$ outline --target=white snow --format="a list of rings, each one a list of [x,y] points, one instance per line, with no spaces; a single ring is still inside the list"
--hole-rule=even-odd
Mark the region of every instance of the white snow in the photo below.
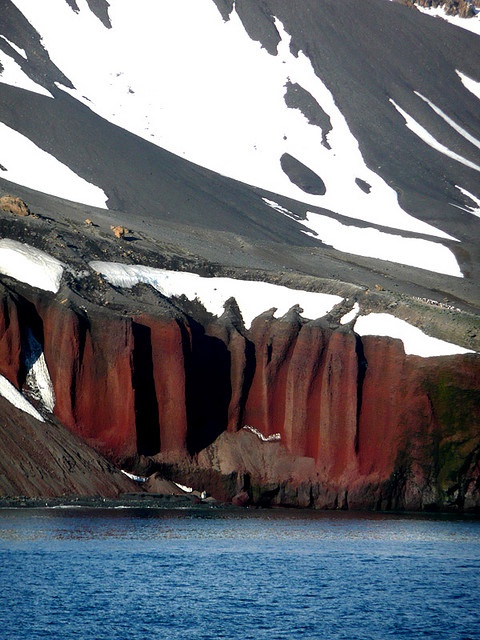
[[[261,441],[266,442],[273,442],[281,440],[281,434],[277,433],[266,436],[260,432],[257,428],[249,425],[244,425],[242,428],[251,432],[258,437]]]
[[[299,304],[304,311],[303,315],[308,318],[315,319],[323,316],[343,299],[339,296],[299,290],[257,281],[240,280],[220,277],[208,278],[189,272],[177,272],[136,265],[92,261],[89,267],[102,274],[112,285],[131,288],[138,283],[147,283],[167,297],[184,295],[190,300],[199,299],[208,311],[217,316],[222,315],[225,302],[231,297],[235,298],[240,309],[246,326],[250,326],[253,319],[265,311],[273,308],[277,308],[276,317],[284,315],[292,306]]]
[[[331,245],[338,250],[353,254],[385,260],[458,277],[464,277],[452,251],[440,243],[417,238],[410,238],[386,233],[370,227],[362,228],[343,224],[336,220],[325,215],[308,212],[306,220],[302,220],[301,224],[313,230],[325,244]]]
[[[480,149],[480,140],[479,140],[473,136],[462,127],[459,125],[438,107],[428,99],[418,92],[413,92],[417,95],[431,107],[434,112],[442,118],[446,122],[458,133],[475,146]]]
[[[391,98],[390,101],[395,108],[402,116],[405,119],[407,128],[408,128],[428,145],[434,149],[449,157],[474,170],[480,172],[480,166],[454,152],[441,143],[411,116],[397,105]]]
[[[0,375],[0,395],[2,396],[17,408],[31,415],[43,423],[44,419],[41,415],[26,399],[4,376]]]
[[[402,340],[406,354],[415,355],[426,357],[458,354],[473,353],[472,351],[445,341],[429,336],[416,327],[405,321],[385,313],[372,313],[364,316],[359,316],[355,323],[354,331],[361,336],[369,335],[388,336]]]
[[[346,314],[341,318],[340,322],[342,325],[348,323],[357,317],[359,313],[360,309],[358,302],[355,302],[352,309]]]
[[[429,8],[416,5],[416,8],[423,13],[437,18],[441,18],[456,26],[472,32],[477,35],[480,35],[480,14],[470,18],[464,18],[457,16],[450,16],[446,14],[443,7],[429,7]]]
[[[395,191],[366,166],[357,143],[328,89],[315,74],[308,58],[302,52],[296,57],[289,51],[289,36],[277,19],[276,26],[282,37],[277,56],[272,56],[247,34],[235,10],[226,23],[211,0],[158,1],[148,0],[133,4],[119,0],[111,0],[109,10],[113,29],[106,29],[89,9],[86,0],[78,0],[79,13],[72,12],[65,0],[49,0],[48,6],[35,0],[15,0],[15,4],[42,36],[44,45],[53,61],[77,87],[71,94],[106,119],[150,141],[194,162],[241,181],[348,216],[396,228],[443,237],[447,234],[407,214],[399,205]],[[284,98],[287,80],[305,87],[330,116],[333,129],[328,135],[331,151],[322,146],[322,133],[318,127],[310,125],[299,110],[287,108]],[[325,196],[309,195],[291,183],[280,167],[280,158],[287,151],[320,175],[328,188]],[[370,194],[364,193],[355,183],[356,178],[365,179],[372,187]]]
[[[139,483],[145,483],[148,479],[148,477],[140,476],[132,474],[122,469],[121,472],[122,473],[132,480]]]
[[[34,336],[30,329],[27,334],[28,346],[28,353],[24,363],[27,369],[26,384],[28,390],[31,396],[42,403],[46,410],[53,412],[55,405],[55,394],[43,351],[41,346]]]
[[[0,62],[4,68],[0,75],[0,84],[6,84],[28,90],[52,98],[53,96],[44,88],[29,78],[22,70],[16,61],[2,51],[0,51]]]
[[[2,163],[8,168],[6,179],[52,195],[88,205],[102,208],[106,208],[107,197],[103,191],[80,177],[51,155],[38,147],[25,136],[0,122],[0,147],[2,155]]]
[[[9,276],[32,286],[48,291],[57,292],[60,286],[61,279],[63,274],[64,265],[59,261],[46,253],[29,245],[9,239],[0,239],[0,274]]]
[[[480,100],[480,82],[472,79],[467,76],[458,70],[455,71],[460,78],[465,87],[476,97]]]
[[[191,493],[193,492],[193,488],[173,481],[174,484],[183,491],[187,493]]]
[[[480,199],[465,189],[455,184],[456,187],[461,193],[469,198],[477,204],[477,208],[467,207],[460,207],[457,205],[452,205],[478,217],[480,217]]]
[[[3,35],[0,35],[0,39],[1,38],[7,42],[15,51],[25,59],[27,59],[27,56],[25,50],[21,48]]]

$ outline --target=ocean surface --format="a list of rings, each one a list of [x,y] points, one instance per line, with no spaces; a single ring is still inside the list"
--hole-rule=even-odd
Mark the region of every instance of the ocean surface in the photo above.
[[[59,508],[55,509],[0,509],[0,639],[15,639],[205,639],[386,639],[390,638],[455,640],[480,639],[480,520],[428,517],[264,510],[180,509],[176,510]]]

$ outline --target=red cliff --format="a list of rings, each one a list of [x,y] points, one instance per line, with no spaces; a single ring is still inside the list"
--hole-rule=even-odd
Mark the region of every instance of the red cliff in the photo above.
[[[116,463],[148,465],[185,480],[197,480],[224,499],[242,492],[255,502],[323,507],[479,509],[480,501],[480,355],[427,358],[405,355],[401,341],[380,337],[361,338],[346,327],[333,329],[321,320],[307,322],[294,310],[278,320],[269,312],[257,318],[248,332],[231,307],[220,319],[201,323],[179,312],[129,315],[91,305],[82,309],[74,299],[34,294],[25,287],[22,294],[3,289],[0,310],[0,372],[19,388],[26,385],[25,337],[30,330],[42,347],[55,393],[55,418]]]

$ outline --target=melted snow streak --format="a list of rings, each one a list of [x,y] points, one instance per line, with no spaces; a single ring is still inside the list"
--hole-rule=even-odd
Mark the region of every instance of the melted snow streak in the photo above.
[[[231,297],[235,298],[248,328],[255,317],[272,308],[277,310],[276,317],[286,314],[291,307],[298,305],[303,309],[305,317],[315,319],[323,316],[342,300],[340,296],[291,289],[287,287],[256,281],[249,281],[218,277],[206,278],[193,273],[170,271],[137,265],[129,265],[94,261],[89,264],[92,269],[101,274],[114,286],[131,287],[139,283],[149,284],[161,293],[168,297],[185,295],[189,300],[199,300],[209,312],[217,316],[222,315],[226,301]]]
[[[251,432],[258,437],[261,441],[266,442],[273,442],[281,440],[281,434],[279,433],[272,434],[268,436],[263,435],[258,429],[249,425],[243,425],[243,429]]]
[[[105,209],[107,197],[101,189],[89,183],[52,156],[38,147],[26,137],[0,122],[0,148],[4,157],[8,157],[8,176],[9,180],[52,195],[77,202]]]
[[[405,120],[407,128],[411,130],[416,135],[432,148],[464,165],[476,171],[480,172],[480,166],[457,154],[441,143],[422,126],[411,117],[407,112],[402,109],[391,99],[389,100],[395,108],[402,116]]]
[[[361,336],[369,335],[388,336],[402,340],[406,354],[415,355],[427,357],[458,354],[473,353],[472,351],[451,343],[431,337],[427,335],[419,329],[411,325],[405,321],[388,314],[382,313],[371,313],[364,316],[359,316],[355,323],[354,330]]]
[[[413,92],[417,95],[431,107],[433,111],[437,114],[458,133],[468,141],[475,146],[480,149],[480,140],[479,140],[470,134],[462,127],[461,127],[452,119],[433,103],[422,95],[418,91]]]
[[[357,142],[329,90],[315,73],[308,57],[301,51],[295,57],[290,50],[290,37],[277,19],[275,25],[281,38],[276,56],[271,55],[247,34],[235,8],[225,23],[212,0],[159,1],[145,0],[135,6],[123,0],[111,0],[109,10],[112,28],[107,30],[89,9],[86,0],[77,0],[79,12],[73,12],[64,0],[49,0],[48,5],[30,0],[15,0],[15,4],[42,36],[42,41],[52,60],[72,82],[76,89],[60,87],[107,120],[193,162],[240,181],[351,217],[390,227],[447,238],[447,234],[407,214],[399,205],[396,192],[379,176],[366,166]],[[327,146],[321,127],[312,125],[298,109],[287,107],[284,87],[292,85],[309,94],[330,123]],[[291,182],[282,169],[280,158],[290,155],[320,177],[327,189],[323,196],[309,194]],[[369,194],[363,192],[355,183],[359,178],[372,186]],[[159,64],[146,64],[152,60],[169,62]],[[142,33],[142,38],[132,38],[132,33]]]
[[[0,273],[35,287],[48,291],[57,292],[60,286],[61,280],[63,274],[64,266],[61,262],[42,251],[28,245],[9,239],[0,239]]]
[[[41,415],[22,395],[4,376],[0,375],[0,395],[10,402],[13,405],[24,412],[29,414],[38,420],[44,423],[44,419]]]

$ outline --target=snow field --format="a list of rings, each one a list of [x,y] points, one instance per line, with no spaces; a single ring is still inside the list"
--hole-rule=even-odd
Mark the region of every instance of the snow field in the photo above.
[[[328,89],[315,74],[308,58],[301,52],[297,58],[289,50],[289,36],[277,19],[276,26],[282,38],[277,56],[272,56],[247,34],[235,10],[226,23],[211,0],[192,0],[172,1],[142,0],[141,5],[111,0],[109,10],[113,29],[106,29],[89,9],[86,0],[78,0],[79,13],[73,12],[64,0],[49,0],[48,6],[35,0],[15,0],[16,5],[41,35],[50,56],[77,88],[68,92],[104,118],[148,140],[196,163],[243,182],[348,216],[391,227],[448,238],[444,232],[414,218],[400,208],[395,191],[365,165],[357,143]],[[287,108],[284,97],[288,80],[307,89],[330,116],[333,129],[328,135],[331,151],[322,146],[322,133],[318,127],[312,126],[298,110]],[[287,151],[320,175],[327,188],[326,196],[311,196],[292,184],[280,167],[280,158]],[[367,181],[372,187],[370,194],[364,193],[355,183],[356,177]],[[142,37],[132,38],[131,33],[141,33]]]

